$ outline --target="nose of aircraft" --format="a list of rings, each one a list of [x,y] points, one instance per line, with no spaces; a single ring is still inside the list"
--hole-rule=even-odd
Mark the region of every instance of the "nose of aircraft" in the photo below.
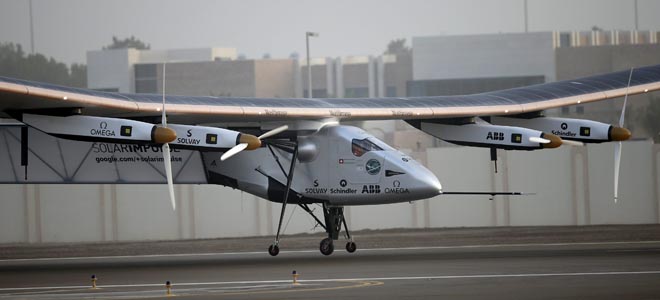
[[[404,173],[399,180],[402,186],[405,185],[409,187],[410,194],[408,196],[415,199],[424,199],[436,196],[442,193],[442,185],[434,174],[425,167],[413,159],[399,153],[393,153],[388,157],[390,158],[386,164],[387,167],[395,170],[392,171],[398,171]],[[390,170],[390,174],[394,174]]]
[[[417,171],[413,174],[416,184],[415,192],[419,194],[422,198],[428,198],[436,196],[442,193],[442,185],[434,174],[429,170],[420,164],[416,167]]]

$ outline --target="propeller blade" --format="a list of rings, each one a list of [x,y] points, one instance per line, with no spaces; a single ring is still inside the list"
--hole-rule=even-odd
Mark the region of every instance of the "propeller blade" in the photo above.
[[[223,161],[229,158],[242,151],[248,147],[248,144],[246,143],[240,143],[232,148],[226,152],[221,156],[221,161]]]
[[[582,142],[570,140],[563,139],[563,144],[564,144],[572,146],[583,146],[586,145]]]
[[[254,141],[259,146],[261,140],[275,135],[280,133],[288,129],[288,125],[284,125],[279,127],[278,127],[267,132],[256,138],[256,142],[254,136],[248,135],[243,135],[240,141],[247,141],[251,142]],[[221,162],[246,149],[250,144],[244,142],[235,146],[226,152],[221,156]],[[244,139],[250,137],[250,139]]]
[[[618,186],[619,180],[620,164],[622,148],[622,143],[620,140],[615,146],[615,155],[614,160],[615,158],[614,173],[614,202],[617,203],[618,201]],[[619,121],[619,127],[623,127],[624,125],[625,111],[627,102],[628,92],[632,77],[634,69],[635,68],[631,68],[625,95],[621,115]]]
[[[630,85],[634,69],[631,69],[625,95],[624,99],[624,103],[622,109],[621,115],[619,121],[619,127],[623,127],[624,125],[625,112],[626,108],[628,94],[628,90]]]
[[[615,155],[614,176],[614,202],[617,203],[618,201],[618,192],[619,172],[620,168],[621,152],[622,142],[618,142],[615,146],[615,150],[614,151]]]
[[[287,130],[288,129],[288,125],[285,125],[278,127],[267,132],[258,137],[259,140],[261,140],[275,135]]]
[[[169,144],[165,143],[162,147],[164,162],[165,170],[167,181],[170,199],[173,210],[176,210],[176,205],[174,192],[173,187],[173,182],[172,169],[170,149]]]
[[[169,194],[173,211],[176,210],[176,203],[173,186],[173,182],[172,169],[170,148],[168,143],[164,143],[162,147],[164,161],[164,165],[166,176]],[[163,88],[162,95],[162,109],[161,107],[162,119],[161,117],[163,127],[167,128],[166,111],[165,104],[166,100],[165,93],[165,87],[166,61],[163,65],[163,80],[162,84]]]
[[[529,140],[531,142],[545,144],[547,144],[551,142],[550,140],[539,137],[530,137]]]
[[[166,101],[165,96],[165,87],[166,61],[163,65],[163,70],[162,77],[163,75],[162,90],[162,106],[161,110],[162,116],[161,121],[162,119],[162,125],[163,127],[167,127],[166,113],[165,104]]]

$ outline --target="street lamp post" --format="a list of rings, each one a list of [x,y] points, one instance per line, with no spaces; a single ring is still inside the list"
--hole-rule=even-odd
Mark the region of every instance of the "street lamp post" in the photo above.
[[[318,37],[319,35],[318,33],[312,32],[306,32],[306,44],[307,64],[307,73],[308,93],[308,98],[312,98],[312,83],[311,78],[312,80],[311,73],[310,50],[309,42],[309,38],[312,37]]]

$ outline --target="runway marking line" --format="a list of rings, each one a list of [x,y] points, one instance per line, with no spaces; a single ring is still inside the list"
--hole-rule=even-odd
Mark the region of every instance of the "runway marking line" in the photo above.
[[[618,271],[596,272],[551,273],[533,273],[511,274],[483,274],[461,275],[446,275],[424,276],[394,277],[378,277],[356,278],[315,279],[309,279],[299,280],[299,282],[304,283],[335,282],[376,282],[385,281],[408,280],[450,279],[469,279],[492,278],[508,278],[531,277],[550,277],[573,276],[606,276],[629,275],[660,275],[660,270],[650,270],[648,271]],[[215,282],[199,282],[177,283],[173,284],[173,287],[184,286],[232,285],[249,284],[272,284],[291,283],[291,280],[264,280],[262,281],[237,281]],[[87,289],[89,286],[55,286],[53,287],[32,287],[10,288],[0,288],[0,291],[51,290],[70,289]],[[161,283],[151,284],[99,285],[99,288],[122,288],[145,287],[161,287]]]
[[[589,242],[567,243],[539,243],[517,244],[494,244],[447,246],[410,247],[388,248],[375,248],[359,249],[359,252],[398,251],[405,250],[430,250],[453,249],[493,248],[520,247],[536,247],[559,246],[577,246],[600,245],[642,244],[649,244],[660,243],[660,240],[656,241],[629,241],[607,242]],[[74,257],[33,258],[9,259],[0,259],[0,263],[5,262],[53,261],[67,260],[106,259],[146,258],[177,257],[215,256],[253,255],[262,255],[266,253],[265,251],[255,251],[251,252],[227,252],[205,253],[169,254],[130,255],[110,256]],[[292,250],[288,251],[281,251],[280,254],[311,253],[318,252],[318,250]]]
[[[263,285],[243,286],[229,287],[233,288],[271,287],[272,289],[237,291],[232,291],[224,292],[220,290],[202,289],[202,290],[218,296],[231,295],[265,294],[278,293],[305,292],[324,291],[346,289],[384,285],[383,281],[342,280],[322,280],[316,282],[327,282],[356,283],[349,285],[330,287],[317,287],[307,288],[303,285],[296,285],[288,284],[290,281],[285,281],[287,284],[281,285]],[[89,291],[80,289],[68,289],[60,291],[52,289],[41,291],[16,293],[0,294],[0,296],[26,296],[51,293],[56,292],[57,294],[50,295],[62,297],[67,296],[85,297],[90,296],[114,297],[112,294],[142,294],[156,292],[160,292],[160,290],[116,292],[92,293],[58,294],[61,292]],[[193,289],[176,289],[171,296],[187,296],[196,295]],[[177,286],[184,285],[192,286],[193,285],[207,285],[210,283],[202,283],[198,284],[177,284]],[[162,297],[162,295],[152,296],[140,296],[144,298]],[[282,289],[282,288],[290,287],[290,289]],[[180,294],[174,294],[175,291]],[[109,285],[104,287],[110,287]]]

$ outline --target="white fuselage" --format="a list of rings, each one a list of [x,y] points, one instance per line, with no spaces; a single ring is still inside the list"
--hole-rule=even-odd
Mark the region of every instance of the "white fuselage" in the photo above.
[[[299,154],[295,168],[288,201],[305,203],[324,202],[334,205],[361,205],[405,202],[433,197],[441,193],[441,186],[434,174],[416,161],[356,127],[335,125],[325,127],[311,135],[298,137],[299,147]],[[251,151],[245,151],[224,162],[219,161],[220,153],[204,153],[203,158],[209,177],[209,183],[229,183],[239,189],[276,202],[283,201],[287,179],[282,169],[288,173],[292,155],[286,151],[273,147],[273,152],[277,155],[282,167],[281,169],[267,147]]]

